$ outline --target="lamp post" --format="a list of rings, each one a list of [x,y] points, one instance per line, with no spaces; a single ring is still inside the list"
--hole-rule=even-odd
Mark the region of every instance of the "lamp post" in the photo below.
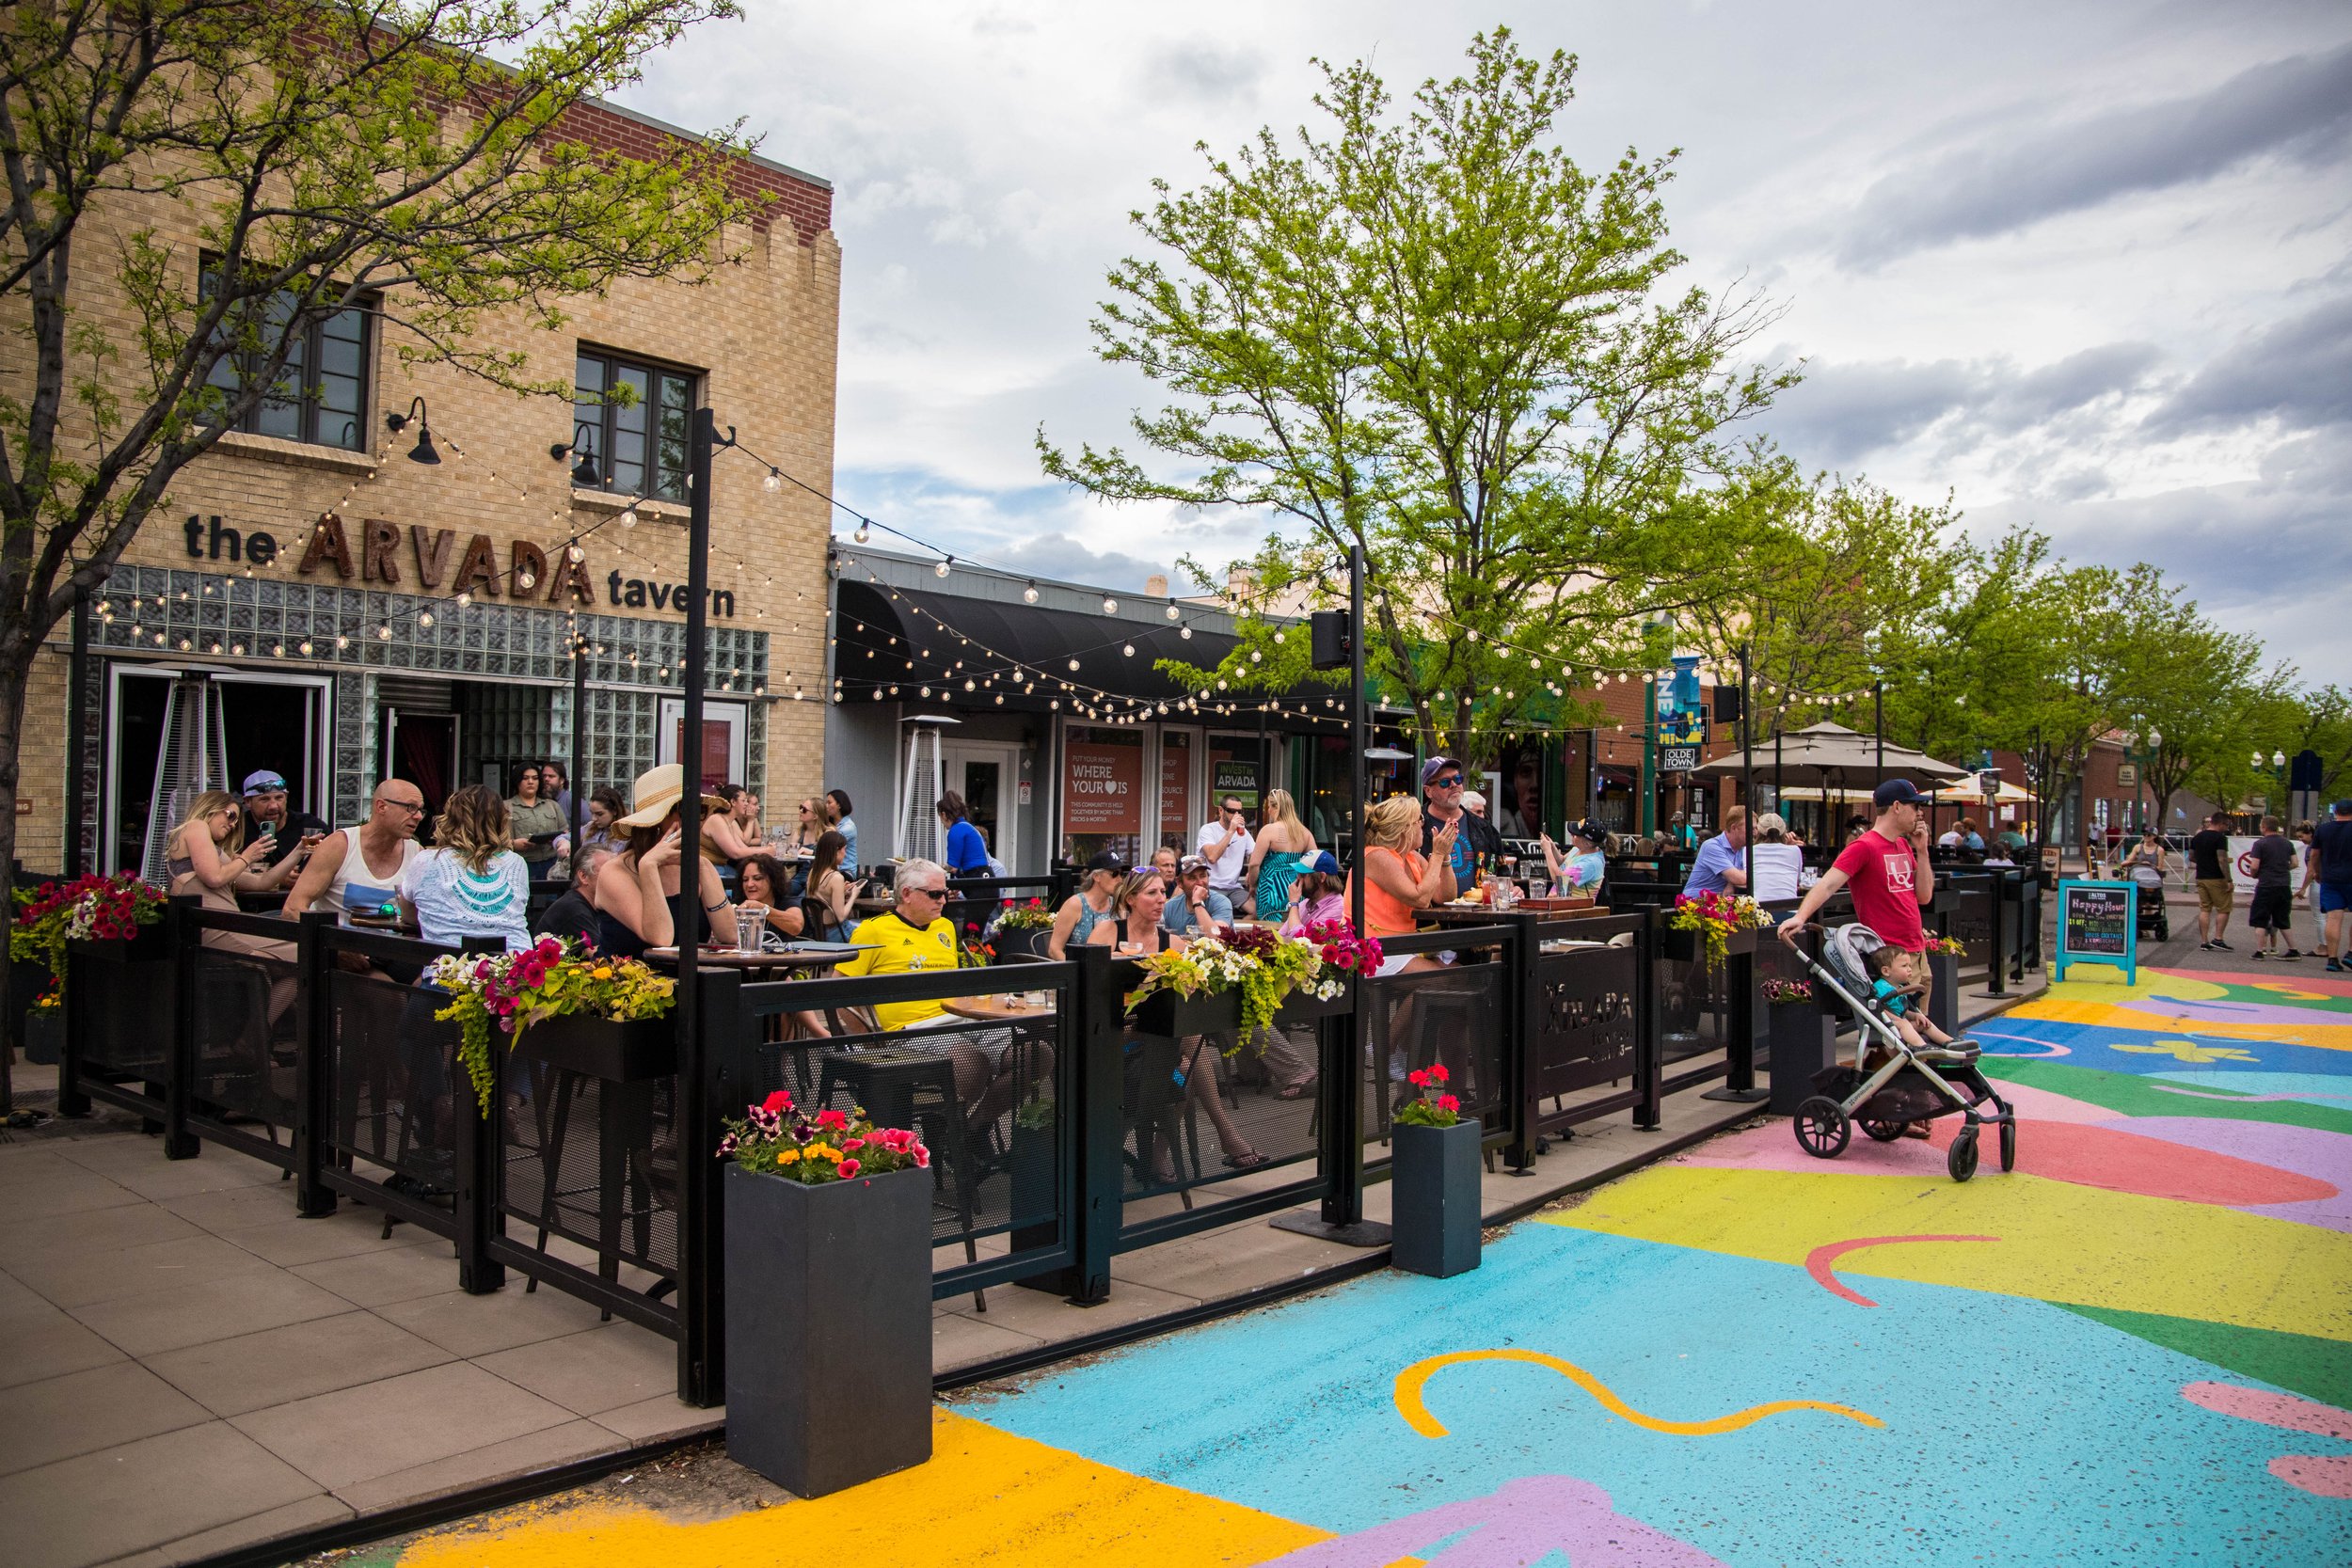
[[[2284,803],[2286,800],[2285,770],[2288,760],[2282,751],[2275,749],[2269,759],[2268,767],[2277,782],[2279,806],[2273,809],[2269,797],[2265,797],[2265,810],[2277,810],[2284,820]],[[2259,772],[2265,768],[2265,759],[2257,748],[2250,757],[2250,768]]]
[[[2144,725],[2137,735],[2126,734],[2124,757],[2139,770],[2136,776],[2134,802],[2136,807],[2140,804],[2139,788],[2145,778],[2146,768],[2160,756],[2163,740],[2161,733],[2153,725]],[[2144,813],[2139,827],[2142,832],[2150,831],[2152,825]],[[2153,824],[2154,831],[2161,831],[2161,823]],[[2153,799],[2149,809],[2153,811]]]

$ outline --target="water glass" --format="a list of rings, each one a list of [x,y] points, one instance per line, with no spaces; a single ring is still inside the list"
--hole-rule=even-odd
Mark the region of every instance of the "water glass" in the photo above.
[[[769,910],[766,906],[747,902],[738,906],[736,913],[738,926],[738,952],[744,954],[755,954],[762,951]]]

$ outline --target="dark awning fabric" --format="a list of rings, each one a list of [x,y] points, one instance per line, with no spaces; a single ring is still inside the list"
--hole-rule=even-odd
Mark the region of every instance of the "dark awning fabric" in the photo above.
[[[847,702],[872,701],[875,689],[897,685],[898,701],[920,703],[923,685],[954,705],[999,707],[1042,712],[1055,698],[1071,706],[1063,680],[1091,700],[1096,689],[1133,699],[1172,702],[1196,693],[1154,668],[1158,659],[1175,658],[1202,669],[1215,668],[1236,644],[1234,637],[1200,628],[1184,639],[1179,621],[1149,625],[1119,617],[843,580],[838,586],[840,619],[835,667]],[[1319,687],[1286,693],[1235,693],[1232,701],[1250,710],[1270,696],[1290,705],[1320,707],[1332,689]],[[992,674],[996,681],[967,694],[961,684]]]

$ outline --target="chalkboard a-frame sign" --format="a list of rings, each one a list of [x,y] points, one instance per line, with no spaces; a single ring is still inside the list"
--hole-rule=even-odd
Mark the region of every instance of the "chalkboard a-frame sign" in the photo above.
[[[2059,881],[2056,977],[2062,981],[2071,963],[2096,963],[2112,965],[2124,970],[2127,985],[2136,984],[2137,952],[2137,902],[2140,890],[2136,883],[2066,879]]]

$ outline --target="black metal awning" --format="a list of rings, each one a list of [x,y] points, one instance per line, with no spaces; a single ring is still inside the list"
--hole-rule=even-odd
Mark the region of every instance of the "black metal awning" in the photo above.
[[[835,670],[847,705],[882,698],[1042,713],[1057,700],[1067,712],[1075,694],[1091,703],[1098,690],[1123,699],[1173,703],[1198,693],[1157,669],[1160,659],[1178,659],[1200,669],[1215,668],[1236,645],[1237,638],[1195,626],[1185,638],[1186,620],[1152,623],[1036,605],[850,581],[839,582]],[[1238,718],[1266,700],[1321,710],[1334,689],[1318,686],[1284,692],[1233,693]]]

